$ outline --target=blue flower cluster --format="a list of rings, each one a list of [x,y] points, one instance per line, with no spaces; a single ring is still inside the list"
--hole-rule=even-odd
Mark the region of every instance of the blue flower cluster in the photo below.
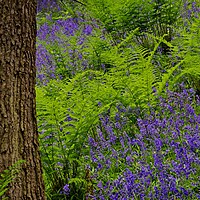
[[[64,194],[69,195],[70,191],[69,185],[67,183],[63,188],[63,190]]]
[[[82,71],[88,67],[88,61],[86,57],[87,52],[84,52],[86,38],[93,33],[93,27],[85,21],[77,18],[70,18],[54,19],[51,14],[46,16],[46,22],[42,24],[38,27],[37,36],[38,41],[36,58],[37,74],[37,84],[46,85],[50,79],[62,79],[65,75],[70,78],[75,75],[77,71]]]
[[[191,19],[192,17],[199,18],[200,8],[198,4],[196,4],[198,3],[194,1],[191,3],[187,1],[184,3],[184,12],[183,12],[181,17],[184,19]]]
[[[47,11],[48,10],[55,10],[59,11],[60,9],[59,5],[57,4],[56,0],[37,0],[37,11],[38,13],[45,10]]]
[[[129,109],[121,109],[113,121],[108,115],[101,118],[101,125],[98,130],[98,136],[89,138],[89,144],[91,148],[90,154],[92,163],[91,164],[95,169],[93,176],[93,181],[97,183],[93,195],[89,198],[96,199],[126,200],[131,199],[157,199],[161,200],[184,199],[200,199],[200,117],[195,109],[200,105],[194,105],[195,91],[182,88],[181,92],[174,92],[167,90],[167,97],[159,97],[157,106],[150,106],[149,111],[144,118],[138,118],[137,123],[138,127],[138,131],[129,129],[126,133],[126,128],[124,119]]]

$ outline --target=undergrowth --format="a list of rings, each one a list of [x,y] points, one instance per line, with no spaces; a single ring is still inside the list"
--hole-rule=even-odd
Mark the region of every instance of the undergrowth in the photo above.
[[[199,31],[200,19],[196,16],[198,5],[188,5],[188,9],[192,9],[193,17],[180,19],[181,13],[177,13],[177,7],[170,1],[162,1],[161,5],[155,1],[151,7],[145,7],[150,1],[145,1],[144,8],[151,10],[150,21],[146,21],[145,9],[141,16],[134,12],[135,7],[140,6],[141,1],[134,4],[127,0],[121,8],[119,0],[114,5],[111,1],[107,0],[98,8],[100,2],[90,0],[80,9],[87,14],[77,12],[76,8],[81,3],[72,3],[74,9],[67,9],[68,2],[64,2],[64,10],[51,15],[45,16],[43,12],[38,18],[38,50],[36,63],[38,68],[37,81],[37,104],[38,126],[40,134],[40,145],[47,195],[48,199],[85,199],[90,193],[91,197],[95,192],[96,184],[91,176],[96,169],[91,170],[87,165],[91,159],[89,155],[91,148],[88,142],[88,137],[96,138],[99,133],[97,129],[102,126],[102,117],[109,116],[117,131],[119,139],[125,132],[138,131],[138,118],[143,119],[151,114],[148,104],[155,106],[159,103],[154,93],[156,89],[158,96],[165,96],[165,88],[167,83],[169,90],[173,90],[175,85],[183,81],[198,93],[200,72]],[[157,6],[162,6],[162,12],[155,17],[154,12]],[[115,171],[108,174],[112,181],[116,178],[119,174]],[[180,27],[182,22],[187,22],[188,26]],[[117,123],[116,118],[120,118],[121,125]],[[125,113],[120,111],[125,109],[130,111]],[[123,162],[123,170],[127,167]],[[131,18],[132,10],[135,17]],[[119,12],[124,14],[118,16]],[[163,17],[167,15],[172,18]]]

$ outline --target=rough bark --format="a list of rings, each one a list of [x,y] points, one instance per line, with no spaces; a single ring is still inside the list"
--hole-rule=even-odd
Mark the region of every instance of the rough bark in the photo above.
[[[42,171],[39,150],[37,126],[36,119],[35,87],[36,65],[35,67],[36,45],[36,0],[0,0],[0,173],[19,160],[26,160],[25,164],[23,164],[20,172],[16,179],[10,184],[7,194],[9,200],[44,200],[44,184],[42,178]]]

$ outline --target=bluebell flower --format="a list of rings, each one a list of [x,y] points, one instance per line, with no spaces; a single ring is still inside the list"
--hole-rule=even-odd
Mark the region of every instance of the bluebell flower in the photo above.
[[[64,194],[69,195],[70,191],[69,184],[66,184],[63,188]]]
[[[100,187],[98,188],[103,189],[103,186],[102,181],[99,181],[98,185],[97,183],[97,187]]]
[[[91,34],[93,29],[91,25],[86,25],[85,30],[84,28],[83,32],[85,35],[90,35]]]

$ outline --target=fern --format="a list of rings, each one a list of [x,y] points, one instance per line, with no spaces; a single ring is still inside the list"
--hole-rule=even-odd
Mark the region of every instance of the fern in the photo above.
[[[200,30],[199,32],[200,26],[200,17],[196,19],[195,19],[193,23],[191,25],[189,33],[186,29],[183,30],[182,35],[182,37],[176,42],[181,42],[182,46],[181,48],[181,52],[178,55],[183,58],[184,62],[184,64],[180,73],[176,78],[175,81],[177,81],[183,77],[187,80],[188,79],[193,81],[193,82],[192,86],[197,89],[198,89],[200,78],[200,45],[199,47],[200,41]]]
[[[81,141],[83,142],[91,128],[98,123],[99,114],[106,111],[109,108],[115,107],[116,104],[120,102],[124,104],[134,106],[138,105],[145,106],[147,102],[152,99],[152,86],[155,81],[155,78],[153,72],[153,68],[151,61],[153,53],[151,52],[147,58],[143,58],[146,54],[144,49],[137,49],[135,55],[139,55],[135,59],[136,64],[129,66],[127,60],[127,56],[124,57],[124,51],[120,52],[120,48],[117,49],[114,47],[115,54],[110,54],[112,55],[109,59],[115,67],[105,74],[102,72],[91,70],[87,70],[78,74],[73,78],[69,80],[66,84],[61,81],[51,81],[49,85],[43,88],[37,88],[38,95],[41,99],[37,99],[38,105],[38,118],[42,119],[45,115],[45,119],[50,126],[47,135],[51,132],[58,132],[62,126],[63,136],[66,132],[70,132],[70,135],[64,136],[66,145],[68,146],[67,142],[74,142],[77,138],[79,142],[76,144],[82,145]],[[66,115],[70,115],[73,120],[69,122],[65,121]],[[98,105],[99,101],[102,105],[100,108]],[[73,149],[69,151],[69,155]],[[44,137],[46,137],[43,133]]]
[[[15,179],[17,175],[20,171],[20,165],[25,162],[22,160],[15,163],[15,164],[10,167],[9,168],[9,169],[4,170],[3,173],[0,174],[0,198],[2,198],[2,200],[4,200],[8,199],[5,194],[8,189],[9,184],[13,182]]]
[[[55,62],[58,66],[56,73],[65,75],[63,80],[52,80],[45,86],[36,88],[37,94],[37,108],[40,137],[42,160],[45,173],[45,180],[49,197],[52,191],[60,192],[66,183],[70,183],[74,194],[84,196],[84,189],[87,188],[87,184],[84,180],[85,174],[85,158],[89,153],[89,149],[87,143],[88,136],[97,134],[95,129],[99,124],[99,116],[103,113],[110,112],[111,116],[114,116],[116,109],[116,105],[121,104],[132,108],[139,107],[143,109],[147,109],[147,103],[152,103],[156,101],[151,88],[155,86],[161,95],[167,82],[169,82],[171,88],[182,78],[187,77],[192,77],[199,78],[199,50],[197,47],[199,43],[199,21],[197,20],[191,25],[191,34],[186,31],[182,32],[183,37],[178,40],[170,41],[171,34],[166,23],[157,21],[153,28],[149,27],[144,15],[143,18],[144,22],[131,23],[130,30],[126,23],[131,21],[127,16],[130,16],[131,12],[136,15],[138,11],[134,9],[139,5],[141,5],[141,1],[134,2],[126,0],[123,7],[120,0],[114,4],[110,0],[97,1],[87,0],[88,4],[91,9],[91,14],[101,20],[99,26],[106,28],[105,34],[95,28],[92,35],[86,39],[85,43],[76,49],[85,53],[85,59],[88,60],[88,66],[83,72],[81,64],[78,59],[72,58],[63,50],[69,50],[64,44],[61,48],[58,44],[42,44],[47,47],[51,55],[55,58]],[[70,37],[64,36],[63,34],[57,35],[67,43],[70,42],[70,48],[76,48],[77,38],[81,35],[79,31],[76,36]],[[64,66],[72,60],[76,63],[77,70],[73,76]],[[158,59],[162,60],[162,68],[167,72],[163,73],[158,67],[154,61]],[[169,50],[165,55],[159,53],[158,48],[164,46]],[[162,9],[166,8],[167,4],[163,4]],[[150,24],[155,23],[152,18]],[[101,70],[103,64],[106,68]],[[180,42],[183,46],[179,47]],[[137,41],[141,38],[141,42]],[[72,66],[70,70],[74,70]],[[140,27],[138,23],[142,24]],[[157,32],[153,33],[157,29]]]

